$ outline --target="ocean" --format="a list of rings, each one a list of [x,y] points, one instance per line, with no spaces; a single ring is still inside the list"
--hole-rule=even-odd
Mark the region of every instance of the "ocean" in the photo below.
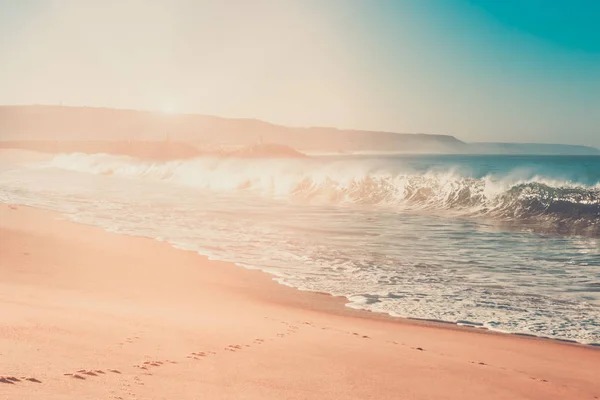
[[[507,332],[570,340],[591,344],[600,344],[600,156],[526,156],[390,155],[316,156],[306,159],[268,159],[203,158],[165,162],[153,162],[112,155],[62,154],[24,163],[13,157],[0,157],[0,201],[60,211],[76,222],[98,226],[113,232],[143,236],[170,243],[176,247],[271,273],[277,281],[297,288],[348,297],[348,306],[403,317],[443,321]]]

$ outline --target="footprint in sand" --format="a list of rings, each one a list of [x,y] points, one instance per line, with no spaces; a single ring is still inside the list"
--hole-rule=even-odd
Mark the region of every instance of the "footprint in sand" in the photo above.
[[[0,383],[11,384],[15,384],[19,382],[22,382],[23,380],[35,383],[42,383],[41,381],[35,378],[31,377],[21,377],[20,379],[16,377],[12,376],[0,376]]]
[[[91,376],[97,376],[99,375],[94,372],[92,371],[83,371],[85,372],[79,371],[80,372],[86,375]]]
[[[167,363],[176,364],[176,362],[168,360],[164,360],[166,361],[146,361],[141,364],[135,365],[132,366],[143,370],[147,370],[151,367],[158,367],[164,365],[164,363]]]
[[[162,365],[164,363],[160,361],[146,361],[148,362],[144,362],[144,364],[151,366],[157,367]]]
[[[102,370],[88,370],[83,369],[79,370],[74,373],[65,373],[62,375],[66,376],[70,376],[75,379],[85,380],[87,378],[84,376],[96,376],[105,374],[106,373]]]
[[[202,357],[206,357],[210,355],[216,355],[216,352],[212,351],[202,351],[198,352],[193,352],[189,354],[186,358],[193,359],[201,359]],[[170,363],[176,364],[176,362],[172,361],[166,361]]]
[[[468,361],[470,362],[468,363],[475,364],[483,366],[486,366],[489,365],[483,362]]]
[[[125,342],[131,344],[132,344],[142,339],[138,336],[130,336],[132,337],[127,337],[124,342],[118,343],[121,345],[125,344]]]
[[[548,381],[545,379],[541,379],[533,377],[530,377],[530,379],[535,380],[541,382],[547,383]]]
[[[207,353],[205,352],[193,352],[189,355],[185,357],[188,358],[194,359],[198,360],[202,358],[200,357],[206,357],[207,355]]]

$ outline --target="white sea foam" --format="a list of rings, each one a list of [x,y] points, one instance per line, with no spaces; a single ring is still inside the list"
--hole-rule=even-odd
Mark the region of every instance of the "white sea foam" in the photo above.
[[[403,209],[433,211],[445,211],[468,216],[482,216],[512,223],[523,221],[538,222],[532,226],[547,231],[560,230],[566,232],[600,237],[600,182],[590,185],[534,175],[526,168],[514,168],[502,175],[488,174],[481,177],[466,176],[456,169],[416,171],[408,165],[399,162],[391,163],[385,161],[302,159],[265,159],[253,160],[230,158],[207,158],[159,163],[107,155],[68,154],[55,157],[47,166],[80,172],[164,181],[193,188],[227,192],[242,191],[278,198],[286,197],[322,204],[373,204],[392,205]]]

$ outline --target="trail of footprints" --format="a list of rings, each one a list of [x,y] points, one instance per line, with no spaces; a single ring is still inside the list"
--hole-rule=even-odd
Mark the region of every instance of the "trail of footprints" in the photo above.
[[[115,369],[81,369],[76,371],[64,373],[63,376],[78,380],[83,381],[104,375],[116,374],[121,375],[122,371]],[[151,375],[151,369],[160,367],[169,364],[177,364],[177,361],[167,360],[157,360],[153,361],[145,361],[139,364],[133,365],[132,367],[140,370],[147,375]],[[252,344],[230,344],[222,349],[227,352],[235,352],[240,351],[253,345],[261,345],[266,343],[267,339],[257,338],[252,341]],[[23,377],[19,378],[11,376],[0,376],[0,383],[9,384],[14,384],[26,381],[36,383],[43,383],[39,380],[32,377]],[[295,333],[299,330],[298,326],[289,323],[285,321],[277,321],[287,326],[285,331],[276,333],[275,338],[282,338]],[[200,360],[209,356],[217,355],[216,351],[198,351],[188,354],[186,358],[194,360]],[[126,338],[124,342],[119,343],[120,345],[129,344],[133,344],[142,339],[138,336],[132,336]],[[134,381],[140,385],[144,385],[139,377],[134,376]],[[274,340],[273,337],[267,340]]]
[[[69,373],[64,373],[63,375],[79,380],[84,380],[109,373],[114,374],[122,374],[121,371],[115,369],[99,370],[101,369],[91,370],[82,369],[75,372]],[[177,364],[177,361],[167,360],[156,360],[154,361],[145,361],[140,364],[133,365],[132,367],[141,370],[146,375],[152,375],[151,370],[169,364]],[[285,331],[276,333],[275,337],[267,339],[270,341],[283,338],[296,333],[300,330],[300,326],[281,320],[268,317],[263,318],[278,322],[286,326]],[[268,341],[260,337],[252,340],[252,344],[231,344],[223,348],[223,351],[233,353],[241,351],[245,348],[249,348],[253,345],[263,345]],[[306,321],[300,324],[315,329],[328,330],[350,335],[362,340],[372,338],[367,335],[363,335],[357,332],[346,331],[335,328],[325,327],[316,327],[312,322]],[[14,384],[26,381],[36,383],[43,383],[36,378],[28,377],[0,376],[0,383],[9,384]],[[186,358],[192,360],[201,360],[207,357],[217,355],[216,351],[195,351],[187,355]],[[404,343],[400,343],[396,341],[387,341],[389,344],[409,347],[413,350],[420,351],[426,351],[421,347],[411,347]],[[503,367],[497,367],[481,362],[469,361],[469,363],[482,366],[495,368],[506,369]],[[141,339],[137,336],[126,338],[126,343],[133,343]],[[132,378],[136,384],[143,385],[143,383],[137,375]],[[545,383],[549,382],[545,379],[531,377],[531,379]]]
[[[84,380],[88,378],[89,377],[96,377],[100,375],[105,375],[106,373],[105,371],[97,369],[98,370],[88,370],[82,369],[72,373],[65,373],[62,375],[71,377],[75,379]],[[122,373],[118,370],[114,369],[107,369],[108,372],[115,374],[120,374]]]
[[[252,341],[252,344],[230,344],[223,348],[224,351],[234,353],[242,350],[245,348],[249,348],[253,345],[261,345],[267,342],[266,340],[261,338],[257,338]],[[186,358],[196,360],[200,360],[206,357],[218,354],[214,351],[199,351],[197,352],[193,352],[186,356]],[[276,333],[276,338],[283,338],[289,335],[296,333],[299,327],[288,323],[284,321],[278,321],[287,325],[287,330],[283,332]],[[268,340],[275,340],[272,338]]]
[[[268,341],[262,338],[261,338],[257,338],[252,341],[252,344],[230,344],[223,348],[224,351],[234,353],[242,350],[245,348],[249,348],[253,345],[260,345],[264,344]],[[280,332],[276,333],[275,338],[283,338],[290,335],[295,333],[299,330],[298,326],[291,324],[285,321],[277,321],[287,326],[287,328],[284,332]],[[186,358],[196,360],[200,360],[204,358],[212,355],[216,355],[217,353],[213,351],[196,351],[198,352],[193,352],[186,356]],[[270,338],[269,341],[275,340],[274,338]],[[272,318],[264,317],[273,320]]]
[[[18,378],[13,376],[0,376],[0,383],[9,384],[16,384],[20,382],[24,382],[24,381],[36,383],[42,383],[41,381],[35,378],[31,377],[22,377]]]
[[[137,368],[141,370],[148,370],[152,368],[153,367],[159,367],[166,364],[177,364],[177,362],[169,360],[166,360],[162,361],[146,361],[141,364],[137,364],[132,367]]]
[[[306,321],[302,324],[313,328],[338,332],[344,334],[350,335],[362,339],[372,339],[368,335],[364,335],[356,332],[347,331],[335,328],[327,327],[318,327],[314,325],[308,321]],[[404,343],[400,343],[396,341],[386,341],[386,343],[408,347],[413,350],[423,352],[426,350],[421,347],[415,347],[409,346]],[[483,362],[479,362],[469,361],[469,363],[481,366],[496,368],[506,370],[506,368],[497,366],[490,365]],[[548,383],[548,380],[534,377],[530,377],[530,379],[544,383]],[[526,374],[525,372],[521,371],[513,371],[519,373]],[[265,317],[266,319],[275,320],[274,318]],[[279,321],[286,324],[288,324],[284,321]],[[438,355],[444,355],[443,353]]]

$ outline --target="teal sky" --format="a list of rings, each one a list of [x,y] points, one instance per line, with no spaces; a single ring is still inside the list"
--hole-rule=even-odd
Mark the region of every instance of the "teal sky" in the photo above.
[[[198,113],[237,117],[252,117],[294,126],[327,126],[407,132],[448,133],[467,141],[505,141],[582,144],[600,146],[600,0],[344,0],[172,1],[0,0],[0,104],[50,104],[85,105]]]

